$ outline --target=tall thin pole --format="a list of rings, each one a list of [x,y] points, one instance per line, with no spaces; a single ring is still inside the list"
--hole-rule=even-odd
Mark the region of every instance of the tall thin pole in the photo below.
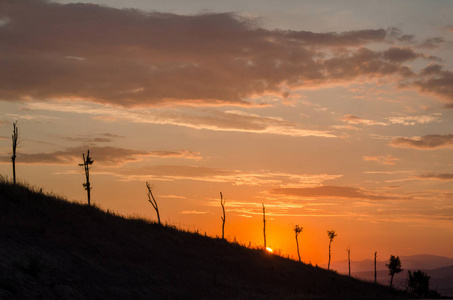
[[[264,204],[262,204],[263,210],[263,227],[264,243],[264,248],[266,248],[266,225],[265,212],[265,208]]]
[[[16,152],[18,137],[18,133],[17,120],[13,125],[12,145],[12,147],[13,153],[11,158],[12,162],[13,172],[13,183],[15,186],[16,182],[16,170],[15,166],[16,156]]]
[[[225,206],[224,206],[226,201],[227,200],[223,198],[223,195],[221,191],[220,193],[221,201],[221,205],[223,213],[223,216],[221,217],[222,221],[222,239],[224,239],[224,235],[225,219],[226,219],[225,214]]]
[[[350,248],[347,248],[346,250],[348,253],[348,265],[349,273],[349,277],[351,277],[351,272],[350,257]]]
[[[377,255],[377,251],[375,251],[374,260],[374,274],[375,284],[377,284],[377,272],[376,267]]]

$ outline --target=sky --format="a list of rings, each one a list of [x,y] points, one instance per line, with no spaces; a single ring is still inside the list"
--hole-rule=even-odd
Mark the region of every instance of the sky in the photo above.
[[[453,3],[449,1],[296,1],[112,0],[86,1],[0,0],[0,174],[11,179],[11,134],[16,120],[19,131],[16,170],[18,180],[81,203],[86,203],[81,155],[89,149],[94,163],[90,171],[92,203],[125,216],[156,220],[156,214],[147,199],[146,181],[152,184],[162,222],[212,236],[221,236],[220,191],[226,199],[225,237],[246,245],[263,246],[262,204],[266,209],[267,245],[287,256],[297,258],[294,225],[304,227],[299,239],[302,260],[318,265],[328,261],[328,230],[335,230],[338,235],[332,243],[332,261],[345,260],[350,247],[352,260],[373,259],[376,250],[379,260],[388,260],[390,255],[432,254],[451,257],[453,252],[453,26]]]

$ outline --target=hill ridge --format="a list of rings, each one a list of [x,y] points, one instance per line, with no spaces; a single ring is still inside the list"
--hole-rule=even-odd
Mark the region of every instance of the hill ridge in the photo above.
[[[108,299],[289,299],[400,299],[408,297],[405,293],[365,282],[316,267],[271,254],[259,249],[252,249],[222,240],[180,230],[175,227],[161,225],[140,219],[130,219],[98,208],[68,201],[53,195],[47,195],[22,185],[15,186],[3,180],[0,184],[0,291],[1,299],[94,299],[101,298]]]

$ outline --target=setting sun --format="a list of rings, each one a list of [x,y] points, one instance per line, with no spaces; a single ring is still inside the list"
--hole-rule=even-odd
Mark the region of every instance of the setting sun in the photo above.
[[[269,247],[266,247],[266,251],[270,252],[268,253],[273,253],[273,249]]]

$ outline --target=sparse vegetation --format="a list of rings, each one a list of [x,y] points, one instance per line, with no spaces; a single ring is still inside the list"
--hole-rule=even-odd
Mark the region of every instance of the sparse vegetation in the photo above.
[[[220,193],[221,207],[222,207],[223,215],[221,218],[222,222],[222,239],[224,239],[224,235],[225,221],[226,216],[225,215],[225,204],[226,200],[227,199],[223,198],[223,195],[221,191]]]
[[[351,252],[350,248],[347,248],[346,250],[348,254],[348,276],[351,277],[351,267],[350,254],[350,250]]]
[[[413,293],[420,297],[425,298],[430,298],[434,299],[440,296],[436,291],[430,290],[429,286],[430,276],[424,272],[420,270],[412,272],[409,269],[407,279],[408,290]]]
[[[327,233],[329,240],[329,249],[328,266],[328,270],[330,270],[331,254],[331,244],[333,240],[337,235],[335,231],[333,230],[329,230],[331,231],[327,231]]]
[[[152,192],[153,187],[148,183],[150,182],[146,182],[146,186],[148,190],[148,192],[147,197],[148,195],[148,200],[151,204],[156,212],[158,221],[158,224],[161,225],[160,216],[157,202]]]
[[[295,233],[295,236],[297,248],[298,259],[300,263],[301,261],[301,257],[300,255],[299,248],[298,235],[303,231],[303,227],[298,226],[300,225],[295,225],[294,229]]]
[[[88,207],[89,206],[91,205],[90,199],[91,201],[90,193],[92,188],[90,182],[89,175],[89,171],[91,167],[91,166],[94,162],[90,156],[90,152],[88,149],[86,158],[84,152],[82,155],[83,160],[83,164],[80,164],[78,165],[84,167],[85,177],[86,177],[86,181],[87,182],[83,183],[83,186],[87,192]]]
[[[17,121],[13,123],[13,127],[12,144],[12,154],[11,161],[12,159],[13,177],[13,183],[16,184],[16,170],[15,166],[16,160],[16,152],[18,141],[18,136],[19,136],[18,132]]]
[[[390,282],[390,286],[392,289],[394,275],[403,271],[401,263],[399,256],[397,256],[391,255],[388,264],[386,264],[389,270],[389,274],[391,277]]]
[[[264,245],[264,249],[266,249],[267,248],[266,243],[266,223],[265,212],[265,208],[264,204],[262,204],[263,214],[263,229]]]
[[[115,213],[102,211],[97,205],[88,206],[70,202],[50,194],[41,193],[39,189],[27,187],[20,183],[15,185],[0,179],[0,268],[0,299],[200,299],[359,299],[408,298],[405,293],[329,272],[323,269],[267,253],[261,249],[249,249],[237,243],[227,243],[223,240],[183,231],[173,226],[160,226],[156,223],[140,219],[127,219]]]
[[[377,251],[375,251],[374,256],[374,281],[376,285],[377,283],[377,265],[376,267],[377,263]]]

